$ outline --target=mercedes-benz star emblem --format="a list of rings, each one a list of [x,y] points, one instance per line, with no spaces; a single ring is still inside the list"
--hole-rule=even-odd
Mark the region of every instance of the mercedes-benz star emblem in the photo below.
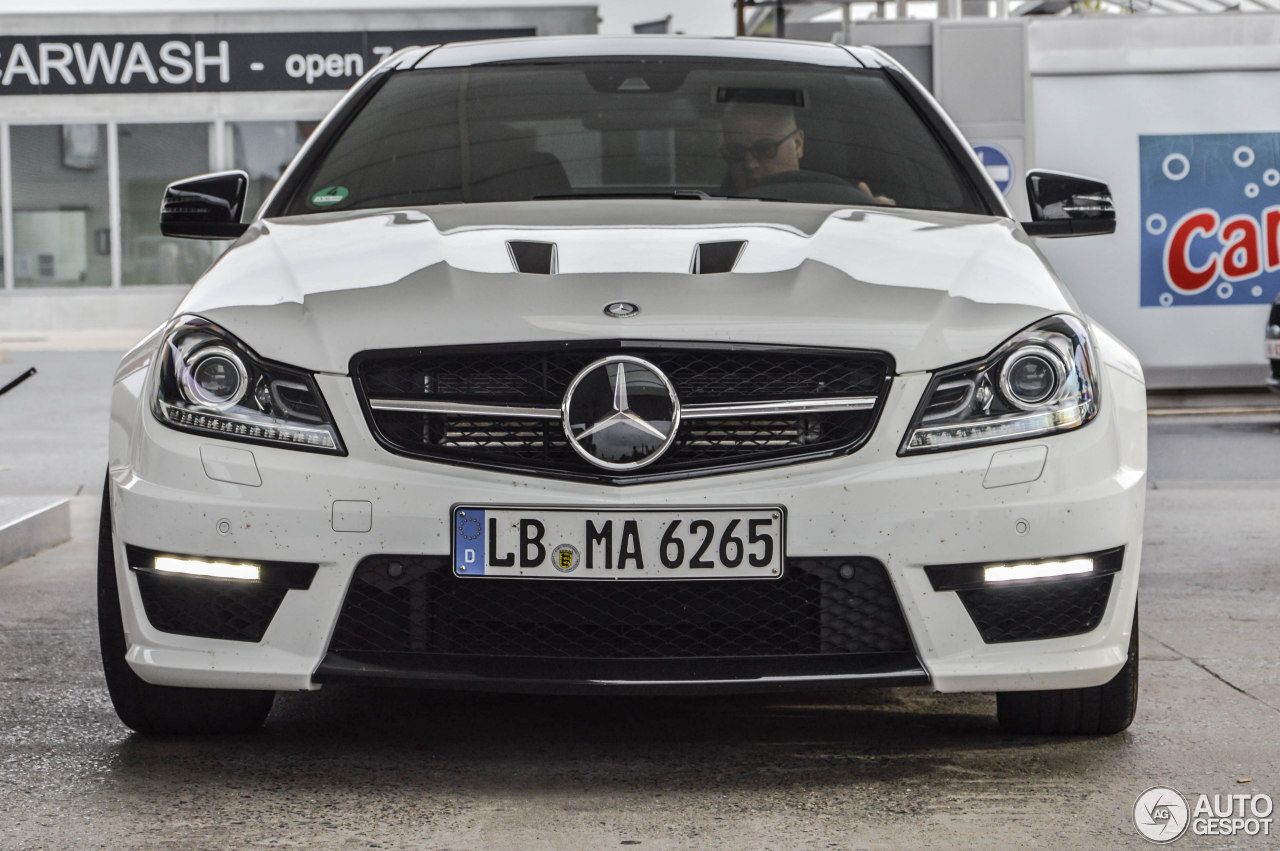
[[[594,465],[610,470],[633,470],[655,462],[673,442],[679,424],[680,407],[673,385],[656,366],[636,357],[617,355],[598,360],[584,368],[569,385],[562,406],[563,425],[570,444],[578,454]]]
[[[616,318],[627,318],[635,316],[640,312],[640,308],[636,304],[623,301],[609,303],[604,309],[604,313],[609,316]]]

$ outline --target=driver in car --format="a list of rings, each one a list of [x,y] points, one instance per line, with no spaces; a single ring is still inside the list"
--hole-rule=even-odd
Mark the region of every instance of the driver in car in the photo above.
[[[794,113],[790,107],[766,104],[747,104],[735,102],[729,104],[723,116],[721,155],[729,166],[724,187],[727,194],[737,194],[760,184],[772,176],[801,171],[800,161],[804,153],[804,131],[797,126]],[[893,205],[893,200],[883,196],[875,196],[865,182],[859,182],[856,187],[880,204]]]

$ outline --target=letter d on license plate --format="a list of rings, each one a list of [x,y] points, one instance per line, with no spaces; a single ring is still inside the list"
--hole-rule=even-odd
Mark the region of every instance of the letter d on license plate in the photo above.
[[[568,508],[459,506],[453,509],[453,567],[456,577],[508,577],[582,579],[765,579],[781,577],[784,555],[785,510],[780,506],[752,507],[635,508],[620,510],[589,510]]]

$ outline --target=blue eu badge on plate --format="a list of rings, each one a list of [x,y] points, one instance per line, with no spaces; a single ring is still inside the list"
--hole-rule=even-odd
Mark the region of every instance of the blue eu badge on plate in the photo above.
[[[485,512],[476,508],[456,511],[454,521],[454,546],[455,572],[463,574],[484,575],[485,531]]]

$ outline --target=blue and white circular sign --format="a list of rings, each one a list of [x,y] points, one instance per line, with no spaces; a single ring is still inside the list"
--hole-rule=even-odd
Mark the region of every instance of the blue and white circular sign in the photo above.
[[[1007,196],[1014,183],[1014,169],[1012,159],[1007,152],[998,146],[990,144],[980,144],[972,146],[975,152],[983,166],[1001,193]]]

